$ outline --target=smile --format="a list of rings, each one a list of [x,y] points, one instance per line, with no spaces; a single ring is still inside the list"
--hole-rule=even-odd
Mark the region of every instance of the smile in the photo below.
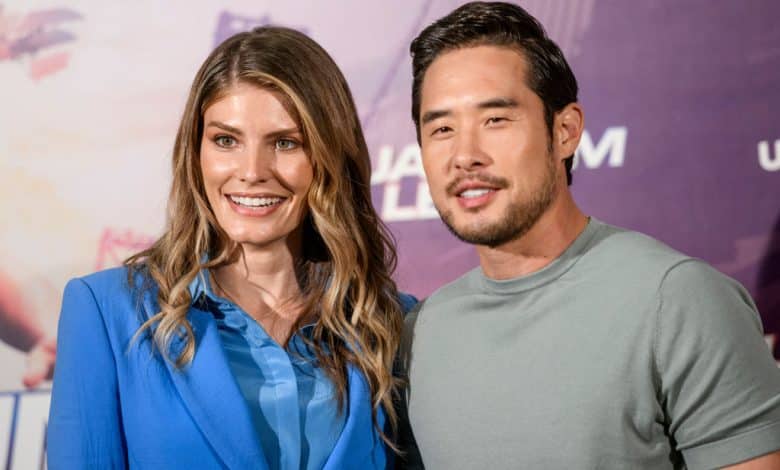
[[[456,196],[463,198],[470,199],[481,197],[495,190],[491,189],[485,188],[479,188],[477,189],[468,189],[463,191]]]
[[[252,208],[271,207],[279,204],[284,201],[284,198],[276,196],[266,197],[256,197],[240,196],[228,195],[229,199],[236,204],[240,206]]]
[[[490,204],[496,195],[500,188],[492,187],[487,187],[474,182],[470,182],[462,185],[452,193],[456,198],[458,205],[462,208],[470,212],[480,210]]]

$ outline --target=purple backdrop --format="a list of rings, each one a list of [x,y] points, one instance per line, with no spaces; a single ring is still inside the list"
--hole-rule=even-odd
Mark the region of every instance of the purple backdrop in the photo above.
[[[780,170],[780,130],[773,112],[780,103],[780,29],[776,25],[780,4],[773,0],[742,2],[705,0],[634,2],[602,0],[590,2],[567,2],[579,8],[579,16],[560,19],[560,12],[541,11],[538,16],[554,20],[547,25],[552,36],[562,44],[578,78],[591,142],[588,155],[579,154],[572,188],[583,210],[603,220],[650,234],[679,250],[705,260],[746,285],[759,304],[768,333],[780,333]],[[473,250],[455,240],[437,220],[389,223],[399,239],[401,258],[399,277],[401,286],[421,296],[477,264]],[[409,114],[409,64],[406,58],[397,65],[396,78],[380,101],[391,112],[365,115],[367,134],[375,150],[380,142],[395,141],[399,147],[414,141]],[[411,24],[427,23],[449,8],[436,1],[434,7],[421,3]],[[405,202],[413,202],[417,179],[404,179]],[[531,9],[544,10],[542,3],[526,2]],[[377,205],[382,207],[382,192],[377,191]],[[402,42],[400,57],[405,55],[407,41]]]
[[[114,265],[155,238],[162,226],[171,147],[189,83],[202,60],[221,39],[256,25],[272,23],[300,29],[322,44],[344,70],[359,108],[374,166],[372,189],[376,206],[397,238],[400,257],[397,276],[401,288],[422,297],[478,264],[474,249],[454,239],[438,219],[427,194],[410,115],[411,70],[407,44],[423,27],[462,3],[455,0],[429,0],[398,2],[340,0],[331,2],[232,0],[218,3],[125,2],[120,3],[0,0],[0,193],[0,213],[5,217],[0,235],[0,277],[12,280],[0,289],[0,315],[22,318],[50,339],[55,328],[62,287],[68,278]],[[645,232],[688,254],[699,257],[743,283],[756,299],[775,358],[780,358],[780,128],[773,113],[780,103],[780,2],[773,0],[656,0],[645,2],[610,0],[529,0],[518,2],[538,17],[565,52],[579,80],[587,128],[578,151],[573,190],[584,211],[609,223]],[[14,343],[16,329],[0,329],[0,467],[41,468],[49,396],[46,381],[35,391],[19,391],[29,354]]]

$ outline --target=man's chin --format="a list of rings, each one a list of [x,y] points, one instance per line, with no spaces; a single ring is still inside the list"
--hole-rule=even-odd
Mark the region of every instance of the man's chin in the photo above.
[[[449,230],[453,235],[462,241],[474,245],[484,245],[494,247],[512,239],[514,234],[507,231],[507,227],[499,222],[493,223],[483,222],[467,224],[456,224],[444,219],[442,219]]]

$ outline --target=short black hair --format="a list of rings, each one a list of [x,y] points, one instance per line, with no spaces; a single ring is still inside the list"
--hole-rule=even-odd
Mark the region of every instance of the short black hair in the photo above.
[[[487,45],[501,46],[515,49],[523,55],[529,66],[527,85],[542,99],[546,124],[551,138],[555,114],[569,104],[577,101],[578,85],[575,77],[560,48],[550,39],[539,21],[519,6],[503,2],[480,2],[474,1],[463,5],[425,28],[412,42],[410,48],[413,63],[412,116],[416,128],[418,143],[420,139],[420,120],[421,88],[425,73],[433,61],[442,54],[455,49]],[[567,182],[571,184],[571,170],[573,159],[572,155],[565,159]]]

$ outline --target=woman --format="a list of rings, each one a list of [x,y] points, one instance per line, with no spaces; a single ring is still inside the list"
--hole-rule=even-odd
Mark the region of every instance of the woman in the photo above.
[[[290,29],[267,27],[236,35],[223,43],[205,61],[194,80],[173,150],[173,179],[166,232],[151,248],[130,258],[124,267],[70,281],[65,291],[59,330],[59,346],[48,432],[49,468],[231,468],[312,469],[383,468],[389,455],[383,429],[394,422],[392,364],[402,324],[402,306],[414,300],[398,295],[390,274],[395,261],[394,249],[370,202],[370,161],[349,88],[336,65],[322,48],[302,34]]]

